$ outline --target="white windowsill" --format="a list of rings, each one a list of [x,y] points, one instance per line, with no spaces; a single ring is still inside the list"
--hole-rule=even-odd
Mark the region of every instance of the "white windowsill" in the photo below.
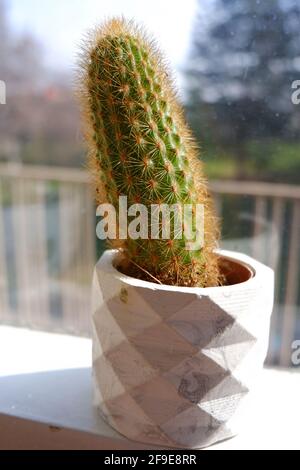
[[[106,425],[92,406],[91,375],[91,340],[38,332],[8,327],[0,327],[0,449],[108,449],[149,449],[149,447],[125,439]],[[293,371],[283,371],[271,369],[263,371],[260,398],[256,402],[256,410],[249,410],[249,418],[244,430],[237,437],[212,447],[211,449],[300,449],[300,442],[298,426],[300,415],[298,403],[300,392],[300,368]]]

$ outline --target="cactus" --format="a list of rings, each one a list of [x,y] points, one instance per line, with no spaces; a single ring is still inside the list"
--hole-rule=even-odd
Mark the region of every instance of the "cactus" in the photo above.
[[[152,204],[188,204],[203,203],[205,210],[205,246],[198,251],[188,251],[185,239],[137,239],[115,240],[112,245],[123,250],[124,257],[121,270],[132,276],[173,285],[203,287],[217,285],[220,281],[217,257],[214,253],[218,229],[197,149],[190,132],[185,123],[168,70],[154,43],[132,22],[127,22],[123,19],[114,19],[107,22],[94,32],[84,49],[80,65],[80,96],[83,107],[83,117],[89,150],[89,163],[96,188],[97,202],[110,202],[118,209],[120,195],[128,196],[128,205],[141,203],[148,207]]]

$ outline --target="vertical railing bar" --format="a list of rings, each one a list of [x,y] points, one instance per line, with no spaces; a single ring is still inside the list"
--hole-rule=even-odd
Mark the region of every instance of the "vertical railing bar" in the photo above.
[[[291,366],[291,345],[293,338],[296,316],[297,292],[299,284],[298,280],[299,276],[298,253],[299,248],[300,226],[300,204],[297,200],[293,205],[291,229],[289,248],[287,273],[286,282],[285,300],[283,313],[282,334],[282,340],[280,354],[280,366]]]
[[[19,316],[18,321],[20,325],[27,325],[31,318],[30,291],[29,266],[29,262],[27,250],[28,249],[27,240],[26,214],[25,201],[25,193],[24,188],[25,180],[22,178],[15,178],[11,181],[16,180],[13,186],[12,197],[13,225],[14,235],[16,268],[18,289],[17,293],[18,299],[18,306]]]
[[[37,326],[37,320],[39,317],[39,298],[40,290],[38,287],[38,281],[39,279],[36,275],[36,268],[39,264],[39,260],[36,257],[36,242],[35,238],[37,234],[34,222],[35,202],[33,198],[33,189],[34,182],[28,178],[24,183],[24,209],[26,216],[26,239],[25,239],[27,258],[25,261],[27,264],[28,285],[30,300],[30,309],[29,316],[25,324],[34,328]]]
[[[68,199],[68,194],[69,186],[66,182],[65,184],[59,183],[58,188],[58,209],[59,217],[59,237],[60,267],[60,285],[62,305],[62,328],[64,328],[65,324],[68,320],[67,320],[69,312],[68,295],[68,291],[65,284],[66,265],[67,265],[68,254],[69,244],[68,246],[69,225],[69,221],[66,217],[68,214],[65,209],[65,196],[67,196],[66,199]],[[70,310],[72,313],[72,306]]]
[[[87,248],[88,248],[87,252],[88,258],[87,256],[88,273],[91,277],[91,270],[93,270],[94,265],[96,261],[96,239],[95,224],[96,210],[93,197],[92,192],[88,186],[85,186],[86,212],[87,239]]]
[[[88,245],[87,231],[85,230],[79,234],[79,251],[80,255],[79,260],[79,267],[81,267],[81,271],[79,279],[81,291],[80,300],[78,320],[78,332],[82,335],[84,330],[84,326],[85,320],[89,315],[87,305],[86,289],[87,277],[87,268],[86,264],[87,258],[87,243]],[[82,184],[78,185],[79,203],[79,216],[80,226],[82,223],[87,229],[86,222],[86,206],[85,189]]]
[[[90,328],[91,296],[91,290],[93,267],[95,263],[95,242],[93,212],[94,212],[93,199],[92,195],[87,184],[81,184],[81,202],[82,222],[86,228],[86,231],[82,233],[82,264],[84,272],[84,282],[82,286],[82,300],[81,305],[82,311],[79,317],[80,323],[79,330],[81,335],[86,335],[90,333]]]
[[[5,221],[4,217],[5,209],[3,205],[4,193],[3,182],[1,177],[0,180],[0,321],[4,320],[9,314],[10,309],[9,304],[9,290],[8,279],[7,262],[5,250]]]
[[[255,218],[254,222],[253,241],[253,257],[261,261],[265,261],[262,259],[265,254],[265,248],[263,242],[264,238],[261,237],[263,228],[262,229],[265,219],[266,221],[267,202],[266,198],[261,196],[255,197]]]
[[[74,197],[72,184],[59,184],[59,204],[60,232],[59,237],[61,260],[60,258],[61,274],[61,284],[63,316],[63,327],[69,332],[76,333],[75,316],[75,312],[77,307],[77,303],[74,294],[76,291],[74,267],[76,264],[74,244],[74,233],[78,230],[78,226],[74,226]]]
[[[86,246],[86,254],[87,252],[86,261],[87,277],[90,287],[92,284],[92,278],[93,274],[94,266],[96,262],[96,243],[95,220],[95,210],[94,198],[90,186],[86,184],[84,187],[85,192],[86,210],[86,224],[87,230],[86,237],[87,235]],[[85,334],[90,334],[90,320],[87,321],[87,315],[84,322],[85,326],[84,330]],[[91,297],[89,294],[87,301],[87,307],[90,313],[91,309]]]
[[[279,260],[281,251],[281,242],[283,227],[283,217],[285,200],[281,198],[275,198],[273,203],[272,218],[272,237],[270,243],[270,247],[268,264],[272,269],[276,269],[278,260]],[[274,250],[274,246],[278,240],[278,250]]]
[[[281,197],[277,197],[273,199],[271,232],[270,247],[268,251],[268,264],[275,272],[275,279],[276,285],[280,285],[280,273],[276,272],[277,265],[281,255],[282,238],[283,228],[283,217],[285,204],[285,200]],[[279,322],[279,312],[280,306],[275,304],[272,315],[270,328],[271,334],[271,338],[275,337],[278,328]],[[273,364],[275,360],[274,350],[270,346],[267,357],[266,362],[270,364]]]
[[[223,202],[222,195],[219,193],[214,193],[213,196],[215,208],[217,216],[217,217],[222,218],[223,206]]]
[[[39,288],[38,303],[38,311],[37,320],[39,328],[49,328],[50,322],[50,304],[49,293],[48,270],[47,236],[46,219],[46,188],[47,182],[41,179],[33,182],[34,186],[35,211],[35,215],[34,219],[35,223],[35,248],[36,256],[39,261],[35,267],[36,284]]]
[[[76,254],[77,252],[75,269],[76,277],[75,281],[77,287],[76,292],[78,292],[79,297],[76,303],[76,331],[79,333],[81,329],[81,324],[82,318],[85,318],[89,314],[86,310],[82,302],[82,294],[84,290],[84,285],[83,287],[84,279],[84,271],[82,272],[84,257],[83,251],[84,249],[82,242],[81,232],[77,229],[75,230]],[[75,207],[75,213],[77,216],[78,223],[80,227],[83,220],[84,206],[84,202],[82,198],[82,185],[78,184],[74,187],[75,191],[74,195]]]

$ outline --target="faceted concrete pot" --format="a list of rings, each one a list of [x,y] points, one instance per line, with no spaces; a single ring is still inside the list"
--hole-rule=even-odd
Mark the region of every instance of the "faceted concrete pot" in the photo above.
[[[267,352],[270,320],[273,303],[273,291],[274,277],[271,269],[245,255],[224,251],[220,252],[229,281],[234,285],[210,288],[189,288],[161,285],[132,278],[122,274],[116,269],[117,255],[115,251],[107,251],[96,265],[93,289],[94,302],[93,313],[93,366],[95,403],[105,420],[116,430],[128,438],[153,445],[176,447],[200,448],[235,435],[243,418],[243,403],[263,364]]]

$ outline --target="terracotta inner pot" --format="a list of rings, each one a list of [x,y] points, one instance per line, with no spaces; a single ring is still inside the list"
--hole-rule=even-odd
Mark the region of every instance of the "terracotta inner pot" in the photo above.
[[[233,285],[242,283],[248,280],[253,277],[254,277],[255,273],[251,267],[246,264],[242,263],[226,257],[219,257],[219,264],[222,275],[226,278],[226,285]]]
[[[220,271],[226,280],[223,285],[227,286],[232,285],[239,284],[247,281],[255,276],[255,272],[250,266],[245,263],[233,259],[225,256],[219,256],[219,263]],[[131,276],[126,273],[126,269],[122,265],[122,257],[117,257],[114,263],[114,267],[120,272],[131,277]]]

